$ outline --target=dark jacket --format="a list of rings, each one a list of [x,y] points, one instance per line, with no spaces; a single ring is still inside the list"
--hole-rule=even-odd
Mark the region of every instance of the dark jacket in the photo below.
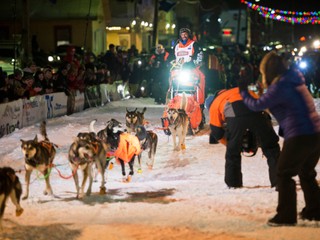
[[[299,71],[290,69],[277,80],[272,83],[268,88],[266,93],[261,96],[258,100],[251,97],[246,90],[241,92],[244,102],[251,110],[258,111],[269,109],[278,122],[283,133],[283,137],[286,139],[297,136],[304,135],[310,135],[316,133],[320,133],[320,117],[316,110],[313,98],[307,88],[303,76]]]

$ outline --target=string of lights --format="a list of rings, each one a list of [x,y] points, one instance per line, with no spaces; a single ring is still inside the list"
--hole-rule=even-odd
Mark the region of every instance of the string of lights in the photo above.
[[[278,21],[294,24],[320,24],[320,11],[309,11],[311,12],[305,11],[291,11],[275,9],[267,7],[266,7],[243,0],[241,0],[241,3],[245,4],[249,8],[253,10],[258,12],[262,17],[267,18]]]

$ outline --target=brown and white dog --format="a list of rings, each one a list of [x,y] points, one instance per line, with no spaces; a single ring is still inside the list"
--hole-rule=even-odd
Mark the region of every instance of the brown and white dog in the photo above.
[[[188,116],[184,110],[180,109],[175,109],[171,108],[167,110],[167,116],[169,120],[169,128],[172,136],[173,142],[173,149],[176,151],[184,150],[186,148],[185,145],[185,140],[188,130],[189,123],[189,119]],[[176,142],[176,138],[178,135],[178,145]]]
[[[29,195],[29,190],[30,180],[31,174],[33,170],[37,170],[43,174],[45,179],[46,185],[44,192],[45,195],[49,194],[51,195],[53,194],[52,189],[50,183],[50,170],[53,166],[53,162],[56,152],[55,146],[49,139],[47,135],[46,128],[46,123],[47,122],[43,121],[40,126],[40,132],[44,139],[44,140],[38,142],[37,134],[33,140],[25,140],[27,141],[21,139],[21,148],[24,156],[26,173],[25,175],[26,187],[26,191],[22,199],[27,199]]]
[[[22,187],[18,177],[15,173],[15,171],[10,167],[4,167],[0,168],[0,232],[2,229],[2,220],[4,213],[6,205],[7,200],[10,196],[12,202],[16,207],[16,216],[20,216],[23,212],[23,210],[21,206],[20,205],[20,198],[22,194]]]
[[[76,198],[83,198],[85,193],[84,194],[84,190],[88,177],[89,179],[89,184],[86,193],[87,196],[91,196],[93,179],[92,170],[94,165],[96,166],[101,176],[100,194],[106,194],[106,189],[105,185],[106,181],[105,176],[105,172],[107,168],[108,163],[106,160],[106,154],[108,150],[108,146],[100,140],[96,138],[96,134],[92,132],[89,133],[85,132],[80,132],[74,140],[69,149],[68,157],[70,166],[72,170],[76,189],[77,193]],[[80,188],[79,183],[78,168],[83,172],[83,178],[82,183]]]
[[[127,108],[126,111],[126,125],[128,133],[135,132],[135,128],[140,125],[144,125],[145,121],[144,114],[146,110],[146,107],[144,107],[141,113],[139,110],[138,112],[137,107],[135,110],[131,111],[130,112]]]
[[[181,102],[180,109],[170,108],[167,111],[167,117],[169,121],[169,126],[168,126],[172,136],[173,142],[173,149],[176,151],[184,150],[186,148],[185,145],[185,139],[188,131],[189,125],[189,118],[186,112],[185,111],[187,103],[187,98],[185,94],[183,93]],[[176,142],[176,138],[178,135],[178,145]]]

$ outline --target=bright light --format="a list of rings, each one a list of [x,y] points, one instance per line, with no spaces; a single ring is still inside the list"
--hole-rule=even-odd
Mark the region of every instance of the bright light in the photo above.
[[[48,56],[48,60],[49,62],[53,62],[54,58],[52,56]]]
[[[280,44],[275,46],[276,49],[280,49],[284,47]]]
[[[299,64],[299,68],[304,69],[307,67],[307,63],[305,61],[301,61]]]
[[[142,92],[146,89],[142,86],[141,89]]]
[[[137,22],[135,21],[137,20],[133,20],[131,24],[134,26],[134,24],[135,26]]]
[[[174,24],[172,24],[171,28],[174,29],[176,28],[176,25]]]
[[[106,27],[107,30],[112,31],[117,31],[121,30],[121,27],[119,26],[114,26],[110,27]]]
[[[303,53],[307,51],[307,49],[304,45],[303,48],[302,46],[300,51]]]
[[[140,60],[139,59],[137,63],[139,64],[137,65],[142,65],[142,61]]]
[[[219,17],[217,21],[220,23],[222,22],[222,19],[220,18]]]
[[[263,49],[265,51],[271,51],[273,49],[269,46],[264,46]]]
[[[181,71],[180,71],[178,76],[178,80],[181,84],[190,82],[191,78],[191,72],[187,70],[183,70]]]
[[[315,40],[313,43],[314,48],[319,48],[320,46],[320,41],[319,40]]]
[[[165,27],[167,29],[171,28],[170,27],[170,24],[168,22]]]

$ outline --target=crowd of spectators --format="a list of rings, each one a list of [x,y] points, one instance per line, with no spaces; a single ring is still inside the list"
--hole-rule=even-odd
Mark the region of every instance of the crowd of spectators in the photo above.
[[[153,72],[157,72],[158,60],[155,63],[154,59],[164,59],[162,57],[157,57],[157,48],[149,54],[145,51],[138,52],[137,48],[133,45],[127,50],[122,50],[121,47],[110,43],[106,52],[96,56],[89,52],[83,56],[76,56],[74,47],[68,48],[66,56],[62,60],[57,69],[50,66],[38,67],[33,60],[23,69],[15,69],[13,73],[9,75],[0,68],[0,103],[12,101],[21,98],[29,98],[34,96],[56,92],[65,92],[66,95],[73,95],[77,91],[84,92],[88,87],[102,83],[111,84],[117,81],[121,81],[129,85],[130,96],[139,97],[139,86],[143,80],[150,84],[150,97],[156,97],[156,93],[153,89],[154,96],[152,96],[152,85],[159,86],[156,81],[166,81],[169,74],[153,74]],[[231,51],[221,48],[216,48],[214,51],[206,53],[206,57],[202,69],[206,76],[206,94],[214,93],[217,90],[225,88],[231,88],[235,86],[241,70],[245,69],[252,80],[249,81],[254,84],[259,77],[258,65],[264,53],[253,50],[248,54],[244,55],[242,51]],[[165,56],[168,63],[164,64],[165,68],[161,68],[161,72],[169,72],[169,66],[171,49],[166,49],[158,54],[160,55],[164,52],[170,56]],[[166,79],[159,79],[160,76]],[[162,92],[168,90],[164,88]]]

